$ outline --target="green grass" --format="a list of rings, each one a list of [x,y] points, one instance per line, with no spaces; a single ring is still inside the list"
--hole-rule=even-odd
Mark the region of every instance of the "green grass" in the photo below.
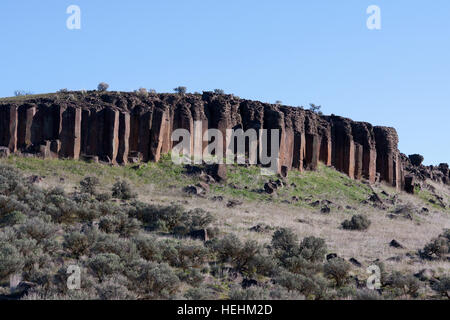
[[[103,164],[72,160],[29,158],[15,156],[11,156],[1,161],[3,163],[10,164],[27,173],[48,177],[55,177],[67,179],[76,183],[86,176],[92,175],[98,177],[102,183],[110,185],[118,179],[128,179],[138,187],[147,184],[152,184],[161,189],[167,188],[170,186],[180,186],[189,183],[193,183],[195,180],[183,174],[184,169],[180,166],[173,164],[169,156],[163,156],[160,162],[144,164],[137,168],[133,168],[135,165],[119,166],[112,166]]]

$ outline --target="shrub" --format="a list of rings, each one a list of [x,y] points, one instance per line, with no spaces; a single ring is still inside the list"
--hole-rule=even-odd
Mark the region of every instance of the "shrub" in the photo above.
[[[261,251],[261,248],[257,242],[249,240],[243,244],[234,234],[230,234],[219,240],[209,241],[208,246],[215,252],[220,263],[230,263],[236,271],[240,272],[246,275],[250,275],[256,272],[254,261]]]
[[[233,287],[230,292],[229,297],[230,300],[244,301],[251,300],[269,300],[270,298],[270,292],[266,289],[259,287],[252,286],[252,287],[247,288],[245,289],[237,287]]]
[[[97,177],[89,176],[80,181],[81,191],[81,192],[86,193],[91,195],[95,195],[97,194],[96,189],[99,186],[100,182],[98,178]]]
[[[92,253],[113,253],[120,257],[123,261],[130,261],[138,257],[138,252],[134,243],[129,240],[125,238],[120,238],[115,234],[107,234],[99,233],[96,238],[96,240],[91,250]]]
[[[214,93],[220,95],[224,95],[225,93],[225,91],[221,89],[214,89]]]
[[[326,298],[327,294],[327,290],[328,284],[326,280],[319,276],[307,277],[298,274],[294,274],[286,271],[283,271],[279,276],[274,279],[275,283],[280,285],[284,287],[290,291],[294,290],[299,292],[309,298],[317,299],[322,299]]]
[[[161,261],[162,257],[161,254],[161,250],[157,241],[155,238],[149,238],[141,236],[139,236],[133,239],[133,240],[141,257],[148,261]]]
[[[24,222],[26,218],[26,216],[19,211],[14,211],[1,215],[0,216],[0,226],[13,226]]]
[[[202,209],[196,209],[186,212],[182,206],[173,204],[168,206],[149,205],[139,202],[135,202],[130,209],[129,215],[136,218],[144,223],[148,227],[153,230],[158,230],[172,233],[177,235],[184,236],[194,231],[207,228],[210,223],[214,220],[210,213],[207,212]]]
[[[444,229],[444,232],[425,246],[422,251],[418,252],[422,255],[420,256],[430,259],[436,258],[441,259],[448,253],[450,253],[450,229]]]
[[[312,103],[310,103],[310,107],[309,110],[319,115],[322,115],[323,114],[321,110],[321,106],[319,104],[319,106]]]
[[[100,300],[135,300],[139,297],[134,293],[129,291],[127,286],[128,282],[127,278],[121,275],[113,275],[108,277],[100,283],[96,285],[96,291],[98,295]]]
[[[136,94],[141,96],[144,97],[148,96],[148,92],[147,89],[143,88],[138,88],[140,89],[136,90],[135,91]]]
[[[33,218],[28,220],[25,224],[21,225],[19,229],[20,232],[36,240],[38,244],[39,244],[53,237],[58,229],[58,227],[52,223],[47,222],[40,218]]]
[[[101,253],[89,259],[87,263],[89,267],[95,276],[101,281],[107,276],[117,272],[122,272],[123,266],[120,260],[120,257],[115,254],[111,253]]]
[[[436,291],[442,296],[447,297],[445,298],[450,299],[450,277],[448,276],[443,276],[445,277],[441,277],[440,280],[433,285],[432,288]]]
[[[350,264],[344,260],[339,258],[335,258],[326,262],[324,266],[324,273],[328,278],[332,278],[335,282],[338,287],[341,287],[346,281],[348,277],[348,273],[350,269]]]
[[[342,223],[342,227],[347,230],[360,230],[358,231],[366,230],[368,229],[371,223],[371,222],[366,216],[362,215],[355,215],[350,219],[352,220],[346,220]]]
[[[176,93],[182,94],[185,94],[187,92],[187,88],[184,86],[179,86],[173,89]]]
[[[99,83],[97,87],[98,91],[103,92],[107,91],[109,87],[109,84],[105,83],[106,82],[103,82]]]
[[[408,157],[411,162],[412,165],[416,166],[420,166],[424,160],[424,157],[422,155],[418,154],[411,154],[413,155],[409,155]]]
[[[143,293],[154,299],[167,299],[176,292],[180,284],[179,279],[167,263],[163,263],[161,264],[153,262],[145,262],[140,265],[139,270],[139,276],[136,284]]]
[[[318,262],[322,262],[327,252],[327,248],[324,239],[318,238],[312,236],[310,237],[304,238],[300,245],[300,255],[305,259],[313,263]]]
[[[417,296],[418,291],[420,288],[420,284],[418,280],[414,276],[410,275],[405,275],[398,271],[394,271],[388,278],[387,285],[392,288],[394,294],[397,295],[405,295],[403,296],[409,295],[413,297]]]
[[[117,233],[121,235],[119,236],[125,237],[129,237],[136,234],[140,230],[141,224],[139,221],[133,218],[130,218],[125,214],[122,213],[114,216],[109,215],[104,217],[100,219],[99,224],[99,229],[106,233]]]
[[[382,300],[382,296],[375,290],[365,289],[360,289],[356,291],[354,298],[354,300]]]
[[[23,266],[23,258],[20,254],[16,247],[10,244],[0,242],[0,279],[4,279],[10,275],[16,272],[20,271]]]
[[[213,300],[217,299],[214,289],[213,289],[208,286],[206,286],[202,285],[203,286],[188,289],[185,294],[184,297],[189,300]]]
[[[113,185],[112,192],[112,197],[119,199],[125,200],[129,200],[137,197],[137,194],[132,191],[130,184],[126,181],[118,181]]]
[[[88,236],[79,232],[72,232],[65,235],[64,243],[63,245],[65,249],[69,250],[72,254],[74,257],[78,258],[83,255],[87,254],[92,244],[89,240]]]
[[[272,248],[276,250],[278,257],[282,256],[286,258],[293,256],[297,254],[299,250],[298,243],[298,237],[289,229],[281,228],[275,232],[272,238]]]

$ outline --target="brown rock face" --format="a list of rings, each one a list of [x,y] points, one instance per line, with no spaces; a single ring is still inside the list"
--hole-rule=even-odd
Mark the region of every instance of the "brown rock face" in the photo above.
[[[189,143],[191,156],[199,156],[207,145],[216,139],[205,134],[211,127],[222,132],[224,147],[231,149],[231,145],[226,145],[227,129],[254,129],[258,135],[257,148],[258,162],[263,151],[277,159],[278,174],[286,175],[288,170],[315,170],[320,162],[333,167],[354,179],[366,179],[374,183],[378,172],[381,179],[393,186],[400,187],[405,186],[402,159],[397,148],[398,140],[397,134],[394,128],[378,127],[337,116],[320,116],[308,110],[241,99],[230,95],[223,95],[206,92],[202,95],[184,94],[150,94],[144,97],[131,93],[108,93],[90,92],[86,94],[71,91],[72,100],[62,95],[38,99],[29,98],[20,103],[7,101],[0,103],[0,145],[14,152],[19,151],[39,153],[44,157],[83,158],[95,158],[113,163],[126,164],[130,161],[159,161],[162,155],[167,154],[178,141],[172,142],[171,136],[175,129],[187,129],[191,134]],[[263,150],[259,129],[268,129],[269,142],[272,134],[270,129],[278,129],[279,152],[275,155],[275,150]],[[219,179],[226,179],[226,165],[221,165],[214,174]],[[244,153],[248,156],[251,150],[246,141]],[[449,176],[448,170],[443,170],[442,176]]]

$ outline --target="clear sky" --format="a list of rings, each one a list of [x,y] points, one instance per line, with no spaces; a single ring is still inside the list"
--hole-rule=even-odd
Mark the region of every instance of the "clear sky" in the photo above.
[[[311,102],[322,106],[324,113],[332,113],[375,124],[396,127],[400,138],[400,150],[406,154],[422,153],[427,164],[450,161],[450,0],[419,1],[415,0],[304,0],[226,0],[221,1],[203,0],[69,0],[0,0],[0,96],[11,96],[15,90],[22,89],[36,93],[53,92],[59,89],[93,89],[101,80],[110,83],[110,89],[131,91],[140,87],[153,88],[160,92],[170,92],[175,86],[184,85],[191,92],[220,88],[244,98],[273,102],[280,100],[289,106],[307,105]],[[73,4],[81,7],[81,30],[70,30],[66,28],[67,7]],[[366,25],[368,5],[378,5],[381,10],[381,30],[369,30]]]

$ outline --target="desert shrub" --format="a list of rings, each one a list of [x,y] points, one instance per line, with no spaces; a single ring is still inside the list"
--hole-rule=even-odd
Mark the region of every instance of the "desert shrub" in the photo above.
[[[446,299],[450,299],[450,277],[448,276],[443,276],[445,277],[441,277],[438,281],[433,284],[432,288],[442,296],[448,298]]]
[[[187,88],[184,86],[179,86],[173,89],[176,93],[182,94],[185,94],[187,92]]]
[[[318,262],[322,262],[325,256],[327,249],[324,239],[318,238],[312,236],[304,238],[300,244],[300,256],[307,260],[314,263]]]
[[[184,282],[192,286],[197,287],[201,285],[204,280],[204,276],[199,269],[193,268],[189,268],[184,270],[180,270],[177,274],[178,277],[180,281]]]
[[[298,253],[299,249],[298,242],[298,237],[290,229],[282,228],[274,232],[271,243],[276,255],[282,260],[286,259],[286,258],[294,256]]]
[[[96,241],[91,249],[91,253],[113,253],[118,256],[124,261],[130,261],[138,257],[139,253],[138,252],[135,244],[128,239],[122,238],[115,234],[109,234],[99,233],[96,237]]]
[[[353,300],[382,300],[382,296],[375,290],[365,289],[358,289],[355,294]]]
[[[236,271],[246,275],[252,275],[257,271],[254,262],[256,258],[261,252],[261,246],[255,241],[248,240],[244,244],[234,234],[230,234],[219,240],[215,239],[207,243],[207,244],[216,255],[219,262],[222,263],[230,263]]]
[[[443,234],[439,235],[437,238],[433,239],[430,243],[426,244],[422,251],[420,251],[421,256],[430,259],[434,258],[441,259],[448,253],[450,253],[450,229],[445,229]]]
[[[16,272],[20,271],[23,266],[23,258],[20,254],[16,247],[8,243],[0,242],[0,279],[3,279]]]
[[[116,274],[109,276],[100,283],[95,286],[96,291],[100,300],[135,300],[139,297],[135,293],[131,292],[128,288],[128,282],[127,278],[121,275]]]
[[[350,219],[352,220],[346,220],[342,223],[342,227],[347,230],[360,230],[358,231],[366,230],[368,229],[371,223],[371,222],[366,216],[362,215],[355,215]]]
[[[285,287],[289,292],[294,290],[299,292],[306,296],[306,297],[319,300],[320,299],[325,299],[327,295],[328,282],[323,277],[317,276],[308,277],[301,275],[292,273],[287,271],[283,271],[274,279],[275,283]]]
[[[137,197],[137,194],[132,191],[131,186],[127,181],[118,181],[113,185],[112,192],[112,197],[115,198],[123,200],[128,200],[133,199]]]
[[[135,202],[130,209],[129,215],[136,218],[144,223],[148,227],[153,230],[157,230],[172,233],[177,235],[184,236],[195,230],[206,229],[213,220],[211,214],[201,209],[196,209],[186,212],[182,206],[178,205],[161,206],[155,205],[149,205],[139,202]]]
[[[321,106],[320,105],[316,105],[312,103],[310,103],[310,107],[309,110],[320,115],[322,115],[323,114],[321,110]]]
[[[65,235],[64,240],[64,245],[63,243],[64,248],[70,252],[75,258],[79,258],[79,257],[88,253],[90,248],[92,244],[89,240],[89,237],[85,234],[78,232],[70,232]]]
[[[216,94],[223,95],[225,94],[225,91],[222,89],[214,89],[214,93]]]
[[[111,253],[102,253],[97,255],[96,255],[88,260],[87,263],[88,266],[94,275],[101,281],[107,276],[113,274],[117,272],[121,272],[123,268],[123,265],[120,259],[120,257],[115,254]]]
[[[0,226],[14,226],[14,225],[23,223],[27,217],[19,211],[13,211],[11,212],[0,215]]]
[[[350,270],[350,264],[344,260],[340,258],[335,258],[326,262],[324,266],[324,273],[326,277],[333,279],[338,287],[340,287],[344,284],[346,283],[348,277],[348,273]]]
[[[270,299],[273,300],[305,300],[305,296],[300,293],[296,291],[290,291],[286,289],[286,288],[279,285],[273,285],[270,289]]]
[[[31,218],[24,224],[20,226],[19,231],[22,235],[30,237],[36,240],[38,244],[40,244],[47,240],[54,237],[58,227],[54,224],[50,222],[45,221],[40,218]]]
[[[129,237],[134,235],[138,233],[142,224],[138,220],[134,218],[130,218],[125,214],[122,213],[117,215],[111,216],[106,216],[100,219],[99,224],[99,229],[106,233],[117,233],[123,237]]]
[[[177,254],[177,260],[174,264],[172,260],[172,265],[181,268],[185,270],[189,268],[196,268],[200,267],[205,263],[209,256],[209,250],[201,245],[191,245],[179,244],[176,246]]]
[[[99,179],[97,177],[91,176],[86,177],[80,181],[81,191],[81,192],[86,193],[92,195],[96,195],[97,193],[97,191],[96,190],[100,183]]]
[[[155,238],[149,238],[142,236],[138,236],[133,239],[133,241],[136,245],[138,251],[141,257],[148,261],[161,261],[162,258],[160,246]]]
[[[387,286],[391,288],[392,293],[397,296],[404,296],[409,295],[416,298],[419,288],[420,290],[420,285],[419,281],[414,276],[410,275],[405,275],[398,271],[394,271],[388,278],[387,282]]]
[[[422,155],[418,154],[413,154],[408,156],[409,159],[414,166],[420,166],[424,160],[424,157]]]
[[[99,193],[101,194],[97,194],[96,199],[97,200],[101,202],[105,202],[110,200],[112,198],[111,194],[107,193]]]
[[[230,300],[244,301],[251,300],[269,300],[270,298],[270,291],[264,288],[253,286],[245,289],[235,286],[230,290],[229,297]]]
[[[97,89],[98,91],[103,92],[108,90],[109,86],[110,85],[104,82],[102,82],[98,84]]]
[[[135,282],[136,287],[150,298],[155,299],[166,299],[171,297],[177,290],[180,284],[179,278],[177,276],[167,263],[144,262],[139,265],[138,271],[138,276]]]
[[[144,97],[148,96],[148,92],[149,93],[146,88],[142,88],[142,87],[136,90],[135,91],[136,94],[140,96]]]

